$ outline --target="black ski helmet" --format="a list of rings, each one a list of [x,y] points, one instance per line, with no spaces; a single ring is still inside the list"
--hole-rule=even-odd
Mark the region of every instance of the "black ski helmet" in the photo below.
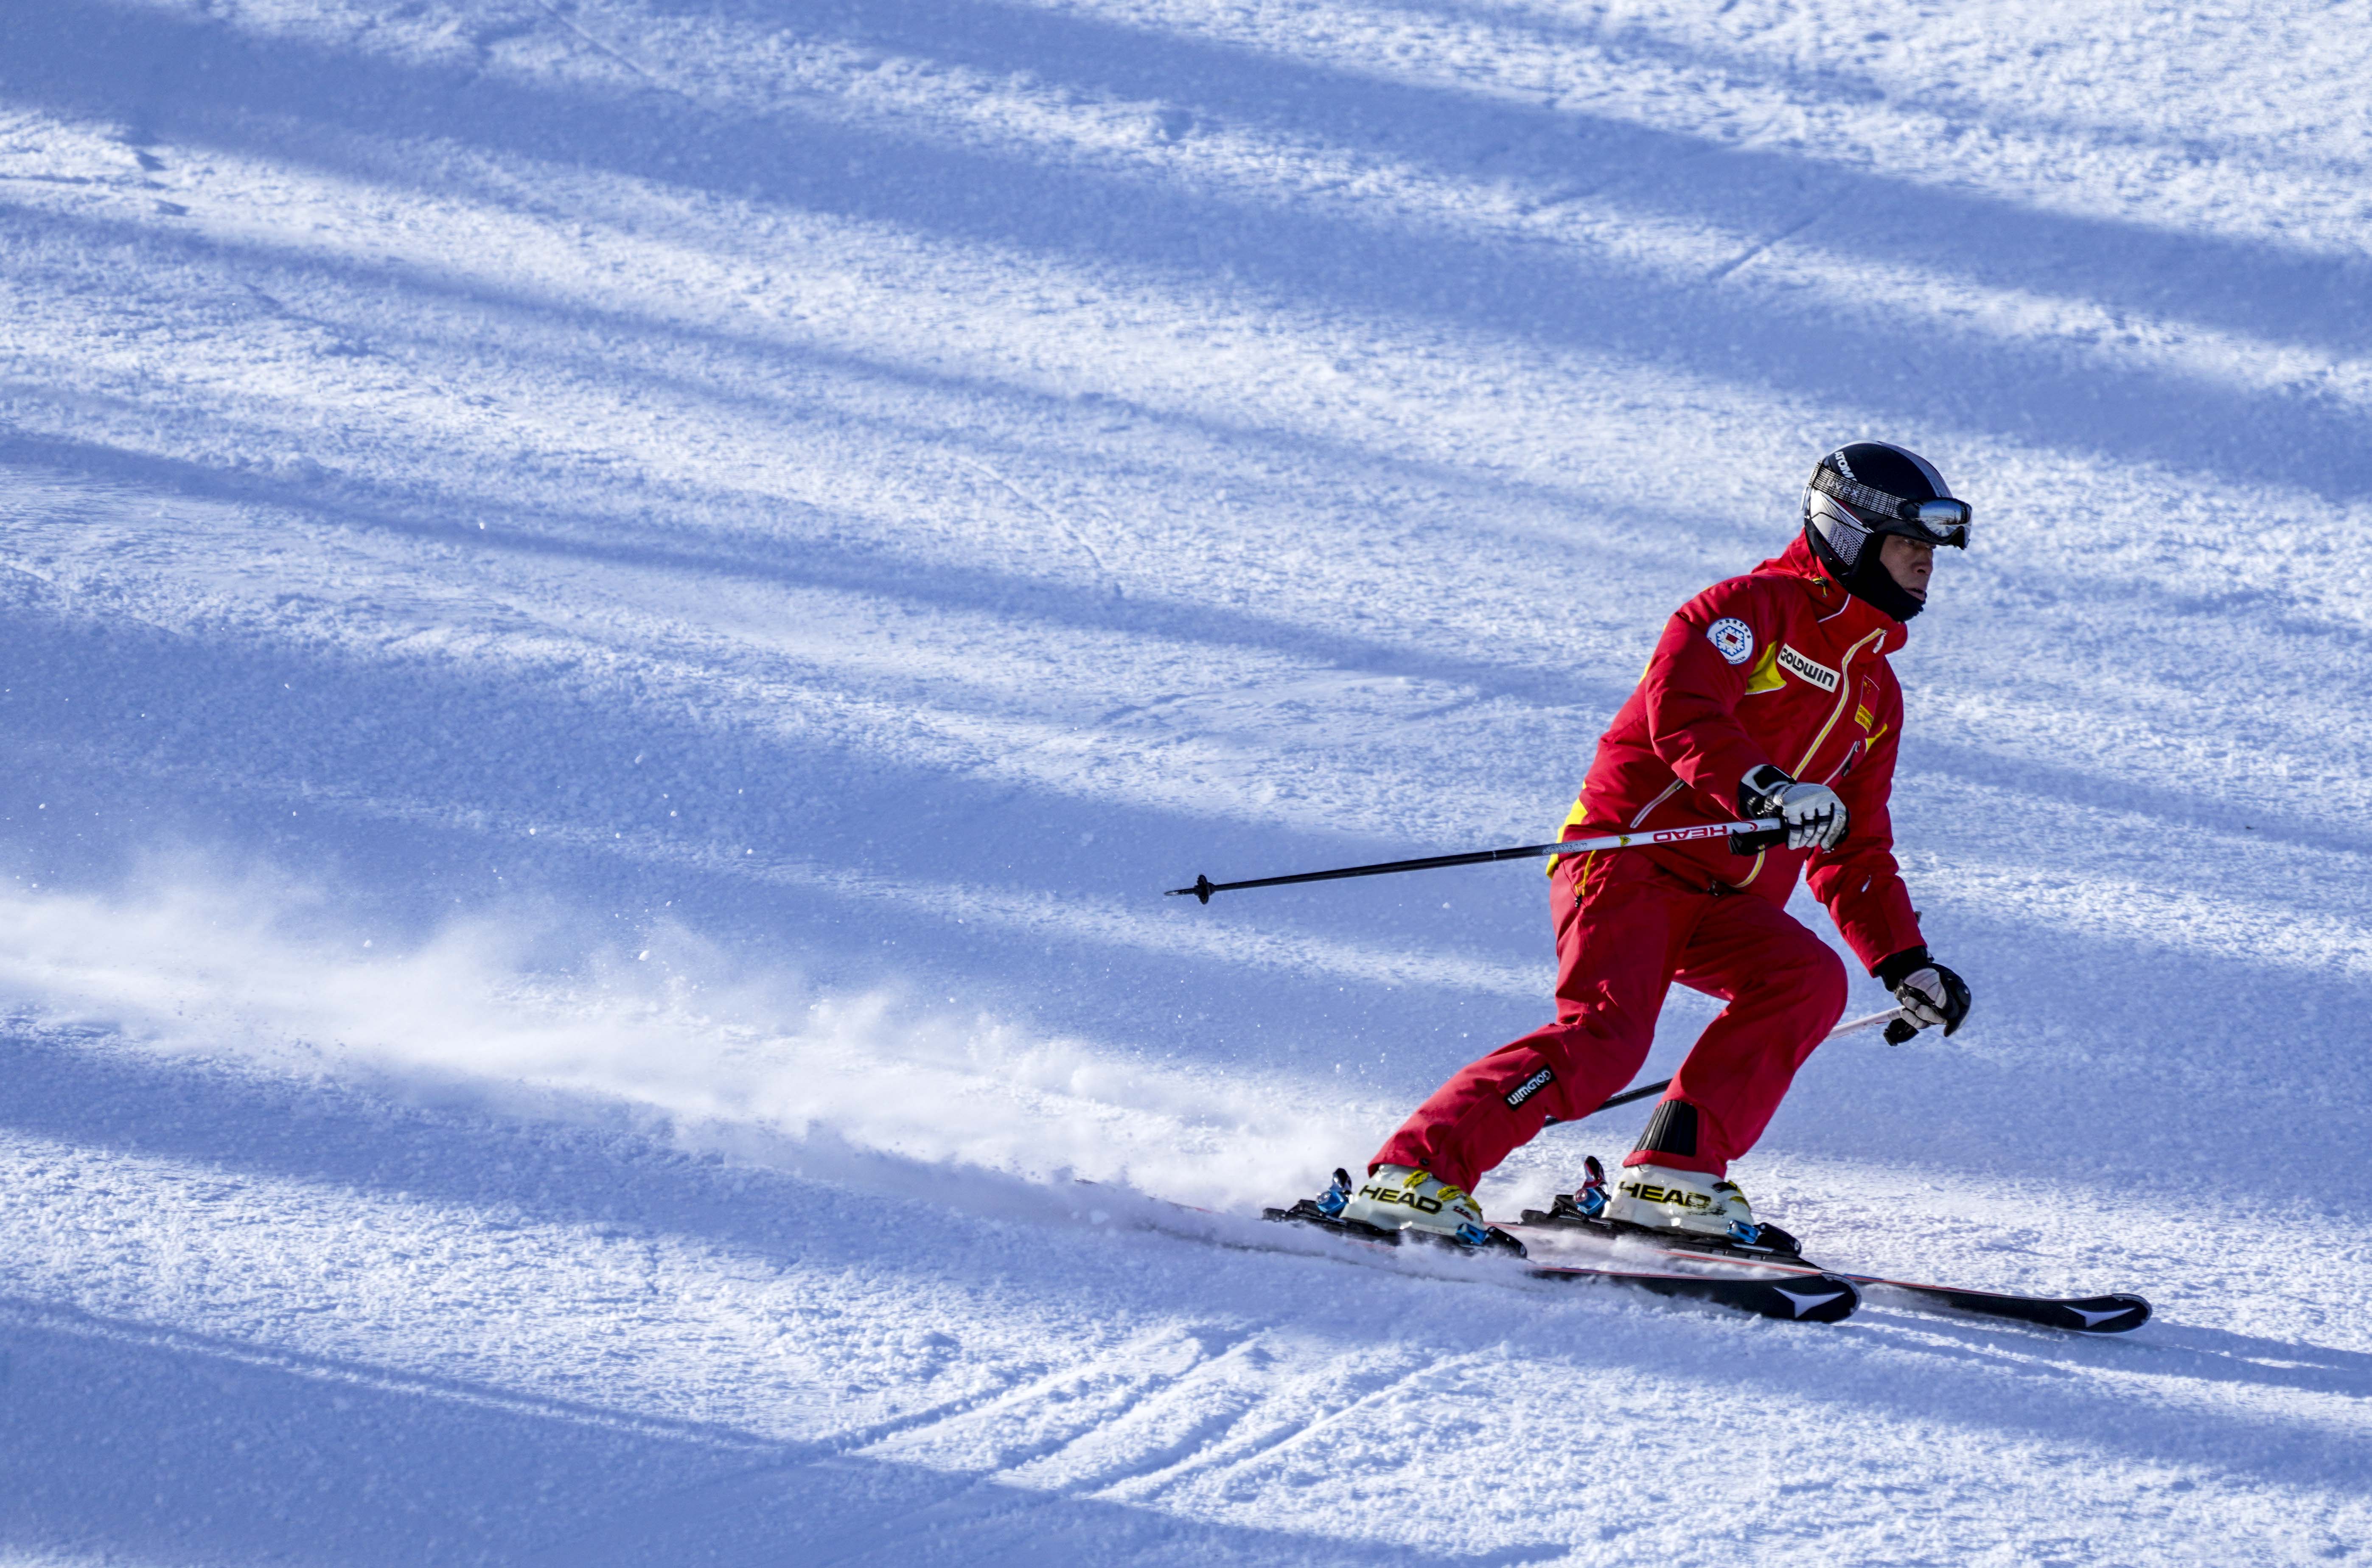
[[[1850,592],[1902,622],[1923,609],[1920,601],[1900,587],[1882,564],[1876,537],[1897,533],[1924,543],[1966,548],[1971,508],[1952,496],[1939,471],[1931,463],[1904,448],[1882,442],[1855,442],[1832,451],[1820,460],[1803,495],[1805,535],[1815,554]]]

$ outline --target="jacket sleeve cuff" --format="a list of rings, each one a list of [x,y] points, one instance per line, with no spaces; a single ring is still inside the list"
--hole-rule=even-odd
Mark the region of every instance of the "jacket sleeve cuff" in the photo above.
[[[1927,947],[1923,944],[1896,953],[1879,961],[1870,971],[1890,992],[1911,974],[1933,963]]]

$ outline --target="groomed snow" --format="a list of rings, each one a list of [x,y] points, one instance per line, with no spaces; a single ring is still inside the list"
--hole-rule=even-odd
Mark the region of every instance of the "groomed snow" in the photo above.
[[[2372,767],[2360,670],[2372,647],[2372,6],[1439,0],[84,0],[0,10],[0,1568],[137,1564],[2112,1564],[2343,1561],[2372,1551],[2372,1240],[2366,1237]],[[1870,1306],[1839,1328],[1792,1327],[1587,1287],[1474,1283],[1421,1257],[1355,1265],[1248,1217],[1362,1156],[1448,1070],[1545,1016],[1550,953],[1537,865],[1174,900],[1165,887],[1549,837],[1669,609],[1781,547],[1818,452],[1872,436],[1933,457],[1981,519],[1913,633],[1897,826],[1931,942],[1978,998],[1955,1040],[1827,1048],[1738,1175],[1762,1209],[1849,1263],[1973,1284],[2147,1294],[2157,1320],[2101,1342]],[[1494,1213],[1538,1202],[1637,1132],[1621,1111],[1543,1135],[1483,1186]],[[1676,993],[1648,1074],[1667,1073],[1713,1005]]]

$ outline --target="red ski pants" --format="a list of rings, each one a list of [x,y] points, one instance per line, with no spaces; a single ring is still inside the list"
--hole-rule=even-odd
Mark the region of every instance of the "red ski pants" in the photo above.
[[[1653,1163],[1719,1176],[1760,1138],[1801,1064],[1840,1018],[1848,994],[1845,970],[1834,951],[1780,907],[1753,893],[1709,893],[1634,853],[1602,852],[1561,861],[1551,881],[1559,961],[1556,1020],[1464,1067],[1428,1098],[1375,1156],[1373,1163],[1424,1167],[1444,1180],[1468,1189],[1548,1123],[1587,1116],[1631,1080],[1646,1058],[1664,998],[1674,980],[1728,1004],[1695,1041],[1649,1127],[1657,1149],[1634,1151],[1625,1164]]]

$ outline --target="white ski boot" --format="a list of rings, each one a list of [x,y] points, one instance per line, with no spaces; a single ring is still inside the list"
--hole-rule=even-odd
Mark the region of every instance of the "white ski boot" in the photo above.
[[[1620,1173],[1603,1215],[1613,1222],[1716,1238],[1749,1247],[1784,1237],[1785,1233],[1755,1223],[1748,1199],[1736,1184],[1725,1179],[1649,1164],[1626,1167]]]
[[[1332,1217],[1386,1231],[1408,1229],[1435,1235],[1465,1247],[1481,1248],[1490,1244],[1492,1234],[1475,1200],[1462,1189],[1443,1182],[1423,1169],[1386,1164],[1353,1189]]]

